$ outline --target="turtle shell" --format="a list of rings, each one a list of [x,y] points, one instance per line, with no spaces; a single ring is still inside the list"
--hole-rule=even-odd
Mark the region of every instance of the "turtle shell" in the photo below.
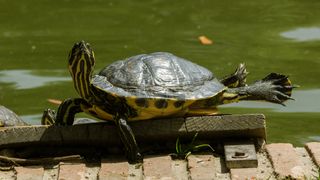
[[[92,84],[96,87],[106,92],[126,97],[135,96],[139,98],[167,98],[190,99],[201,99],[215,96],[225,88],[209,70],[203,67],[184,59],[169,53],[160,52],[149,54],[144,54],[135,56],[122,60],[117,61],[102,69],[99,74],[94,76],[92,79]]]
[[[12,126],[24,126],[29,125],[23,121],[19,116],[9,109],[5,107],[0,105],[0,127],[5,126],[3,127]]]

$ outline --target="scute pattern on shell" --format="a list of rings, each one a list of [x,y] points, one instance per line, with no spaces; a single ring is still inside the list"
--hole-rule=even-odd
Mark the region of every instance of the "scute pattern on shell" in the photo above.
[[[4,127],[11,126],[22,126],[29,125],[23,121],[19,116],[9,109],[5,107],[0,105],[0,126],[6,126]]]
[[[194,99],[204,98],[213,96],[225,88],[214,76],[210,71],[203,67],[182,58],[180,58],[169,53],[160,52],[149,54],[144,54],[131,57],[124,60],[117,61],[101,70],[99,74],[92,79],[92,84],[100,89],[122,96],[136,96],[144,98],[146,97],[165,98]]]

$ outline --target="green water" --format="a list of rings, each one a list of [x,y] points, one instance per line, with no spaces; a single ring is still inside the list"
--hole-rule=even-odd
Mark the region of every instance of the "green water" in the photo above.
[[[0,0],[0,104],[7,106],[31,123],[38,124],[43,109],[48,107],[57,108],[47,102],[48,98],[62,99],[77,96],[74,90],[66,68],[67,53],[75,42],[84,39],[92,44],[97,58],[97,70],[101,68],[115,60],[138,54],[159,51],[167,51],[191,60],[210,69],[219,77],[231,73],[240,62],[245,62],[250,73],[248,80],[250,82],[263,77],[271,71],[288,74],[293,82],[302,86],[294,95],[296,101],[288,102],[288,106],[284,108],[277,105],[248,103],[241,103],[221,108],[222,113],[263,113],[267,116],[268,136],[268,142],[289,142],[299,145],[308,141],[320,141],[320,79],[320,1],[316,0],[279,0],[234,1],[230,0],[166,1],[157,0],[131,1],[127,0],[117,1],[88,0],[76,1],[69,0],[61,1],[37,0],[20,1]],[[205,35],[214,41],[213,45],[207,46],[201,45],[197,38],[201,35]]]

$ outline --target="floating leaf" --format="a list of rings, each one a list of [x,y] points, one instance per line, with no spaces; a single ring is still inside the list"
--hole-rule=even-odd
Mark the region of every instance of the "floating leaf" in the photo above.
[[[61,100],[55,99],[47,99],[48,102],[55,105],[59,105],[63,102]]]
[[[199,36],[198,38],[201,43],[201,44],[205,45],[209,45],[213,44],[213,41],[207,37],[203,35],[204,36]]]

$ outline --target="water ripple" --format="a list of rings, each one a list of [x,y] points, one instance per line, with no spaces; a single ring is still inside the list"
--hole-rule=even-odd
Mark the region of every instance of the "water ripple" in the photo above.
[[[68,77],[43,76],[37,75],[32,74],[33,71],[29,70],[2,70],[4,71],[0,71],[0,83],[3,83],[14,84],[15,89],[28,89],[40,87],[48,84],[53,82],[64,81],[68,81],[72,80]]]
[[[320,27],[310,27],[308,28],[297,28],[293,30],[287,31],[280,34],[283,37],[296,40],[297,41],[311,41],[320,40]]]

